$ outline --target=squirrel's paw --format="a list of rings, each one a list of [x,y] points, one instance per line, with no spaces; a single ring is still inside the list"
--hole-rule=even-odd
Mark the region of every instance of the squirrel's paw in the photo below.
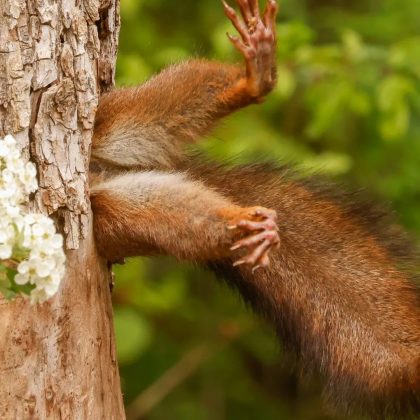
[[[269,264],[269,253],[272,247],[279,247],[280,243],[280,239],[278,233],[278,228],[276,222],[277,216],[276,211],[262,207],[253,207],[245,210],[245,218],[240,219],[237,223],[229,226],[229,229],[238,229],[248,235],[234,243],[230,250],[248,249],[248,253],[232,264],[235,266],[246,264],[252,266],[253,271],[261,267],[267,267]]]
[[[242,20],[237,14],[234,9],[223,0],[224,12],[238,32],[240,37],[227,34],[234,47],[244,56],[246,64],[247,76],[247,88],[250,95],[256,99],[260,99],[270,91],[272,90],[276,82],[276,42],[275,21],[278,8],[275,0],[267,0],[267,4],[265,10],[261,16],[259,9],[258,0],[236,0],[242,16]]]

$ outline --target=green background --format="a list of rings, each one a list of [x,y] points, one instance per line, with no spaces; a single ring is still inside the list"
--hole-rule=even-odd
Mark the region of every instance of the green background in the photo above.
[[[294,163],[302,171],[315,171],[354,188],[363,187],[376,200],[382,201],[395,210],[400,220],[415,237],[420,233],[420,20],[418,0],[283,0],[278,20],[278,86],[262,105],[249,107],[229,118],[200,147],[217,159],[233,157],[241,161],[255,161],[262,157]],[[147,259],[131,259],[125,266],[115,266],[116,284],[114,292],[116,334],[123,389],[127,406],[140,397],[137,413],[143,410],[146,419],[218,420],[231,419],[328,419],[329,410],[321,401],[321,388],[317,379],[303,379],[291,369],[293,362],[284,355],[270,328],[252,314],[230,290],[216,282],[210,274],[191,266],[178,264],[170,258]],[[122,24],[117,72],[118,86],[139,84],[164,66],[192,56],[200,56],[234,62],[241,59],[225,37],[226,31],[233,32],[218,0],[121,0]]]

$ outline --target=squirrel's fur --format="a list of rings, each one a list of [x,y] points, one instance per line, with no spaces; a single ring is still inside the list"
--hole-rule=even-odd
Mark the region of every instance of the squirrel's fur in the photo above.
[[[95,125],[91,169],[91,199],[94,216],[94,228],[99,250],[111,263],[132,255],[168,254],[212,268],[233,287],[261,314],[273,323],[285,347],[294,352],[308,370],[317,369],[326,379],[326,397],[346,414],[356,412],[380,418],[420,414],[420,300],[414,276],[414,260],[402,230],[386,215],[369,205],[361,204],[349,193],[337,193],[312,180],[302,180],[283,169],[267,165],[253,165],[231,168],[198,162],[184,154],[184,145],[195,141],[208,132],[220,118],[246,105],[258,102],[275,85],[275,1],[269,0],[264,14],[260,18],[256,0],[239,2],[247,27],[227,4],[224,10],[242,36],[231,40],[245,58],[245,68],[202,60],[191,60],[165,70],[140,87],[119,90],[105,95],[100,102]],[[278,216],[276,227],[274,209]]]
[[[229,284],[237,288],[245,300],[267,319],[273,322],[284,346],[298,356],[308,370],[317,368],[326,378],[325,392],[329,400],[347,414],[356,412],[373,416],[399,418],[408,413],[420,413],[420,294],[414,278],[414,256],[403,231],[391,221],[388,214],[366,204],[359,207],[354,201],[354,194],[339,193],[309,180],[300,181],[295,177],[289,178],[289,170],[256,165],[229,169],[198,164],[191,172],[211,187],[243,206],[256,202],[277,210],[281,247],[271,252],[271,265],[265,270],[234,269],[228,262],[215,261],[208,264]]]

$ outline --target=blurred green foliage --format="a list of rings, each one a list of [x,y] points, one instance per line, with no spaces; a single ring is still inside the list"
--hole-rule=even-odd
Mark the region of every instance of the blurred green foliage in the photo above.
[[[319,171],[338,181],[365,188],[377,199],[390,203],[413,235],[420,232],[420,21],[417,0],[283,0],[278,21],[278,87],[262,105],[248,108],[231,117],[199,147],[217,159],[232,157],[242,161],[251,161],[262,157],[293,162],[303,171]],[[282,353],[271,330],[248,311],[236,296],[213,280],[210,274],[166,258],[156,260],[134,259],[124,266],[116,267],[116,287],[114,292],[116,333],[123,388],[127,405],[140,395],[144,409],[150,401],[150,395],[157,399],[152,409],[145,409],[144,418],[155,420],[166,419],[216,420],[233,419],[326,419],[328,410],[321,403],[319,383],[315,380],[299,380],[289,367],[290,362]],[[117,72],[118,85],[139,84],[164,66],[191,56],[202,56],[227,61],[240,60],[224,34],[232,31],[218,0],[185,0],[178,2],[167,0],[121,0],[122,24]],[[183,367],[198,346],[206,348],[206,355],[183,377]],[[159,382],[168,377],[175,382],[168,390]]]

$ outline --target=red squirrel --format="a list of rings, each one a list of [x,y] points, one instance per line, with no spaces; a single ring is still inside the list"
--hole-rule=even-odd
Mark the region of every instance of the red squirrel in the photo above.
[[[139,87],[120,89],[104,95],[100,100],[94,131],[91,166],[91,200],[94,217],[94,230],[99,251],[112,263],[129,256],[164,254],[199,263],[210,268],[240,292],[246,302],[273,324],[284,346],[296,355],[307,370],[318,370],[325,379],[325,393],[328,400],[345,414],[358,413],[380,418],[420,413],[420,301],[418,288],[414,280],[403,232],[394,222],[374,209],[352,203],[348,194],[332,192],[316,183],[293,176],[286,170],[267,165],[256,165],[231,168],[200,162],[185,153],[184,146],[195,142],[209,132],[219,119],[247,105],[260,102],[276,85],[276,46],[275,23],[277,8],[275,0],[268,0],[264,12],[260,13],[257,0],[236,0],[241,16],[223,2],[226,14],[240,35],[228,37],[244,58],[245,67],[204,60],[191,60],[169,67]]]

